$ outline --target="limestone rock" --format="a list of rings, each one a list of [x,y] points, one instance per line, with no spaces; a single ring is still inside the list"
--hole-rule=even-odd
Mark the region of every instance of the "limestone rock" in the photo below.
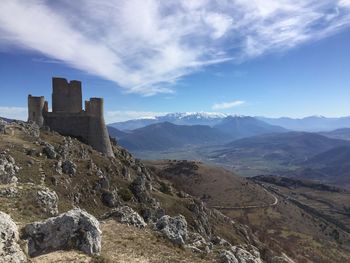
[[[122,202],[118,195],[116,190],[112,191],[108,191],[106,190],[102,193],[101,197],[103,204],[104,204],[109,207],[115,207],[121,204]]]
[[[237,259],[239,263],[263,263],[262,258],[261,260],[260,254],[257,248],[251,245],[241,245],[237,246],[232,246],[230,250],[231,250]]]
[[[28,241],[28,252],[30,256],[35,256],[58,250],[67,249],[78,249],[89,255],[99,254],[101,250],[101,232],[99,223],[95,217],[80,209],[74,209],[55,217],[53,217],[41,222],[35,222],[27,225],[24,229],[24,236]]]
[[[211,242],[207,242],[200,234],[193,232],[189,232],[188,237],[188,239],[186,247],[192,250],[193,252],[198,253],[206,253],[206,254],[210,253],[211,249],[213,248],[213,244]]]
[[[0,188],[0,197],[12,198],[17,196],[18,195],[18,191],[17,188],[9,186],[10,187]]]
[[[18,244],[19,235],[17,226],[13,221],[10,216],[0,211],[0,263],[23,263],[28,262],[25,255]]]
[[[51,190],[47,188],[44,188],[37,191],[37,196],[36,198],[37,202],[41,208],[44,212],[51,216],[56,216],[58,213],[58,197],[55,191]]]
[[[180,215],[179,216],[171,217],[169,215],[165,215],[159,219],[156,224],[156,229],[163,233],[173,244],[178,245],[184,245],[188,237],[187,224],[187,222],[184,216]]]
[[[77,169],[77,165],[73,162],[69,160],[67,160],[62,163],[62,170],[65,174],[74,175],[76,174]]]
[[[142,203],[149,203],[150,201],[150,197],[147,188],[147,181],[146,176],[141,174],[131,183],[130,187],[132,192],[138,201]]]
[[[47,143],[45,147],[43,148],[43,152],[47,157],[47,158],[51,159],[55,159],[57,156],[57,154],[55,150],[54,146],[48,143]]]
[[[3,152],[1,153],[0,154],[0,183],[5,184],[17,183],[18,179],[16,176],[17,172],[19,171],[19,167],[15,164],[15,161],[13,157],[9,155],[4,152]]]
[[[239,263],[239,262],[235,256],[232,251],[226,250],[224,250],[224,251],[220,253],[219,258],[219,263]]]
[[[117,221],[121,223],[131,225],[139,228],[143,228],[147,225],[141,216],[135,211],[131,208],[127,206],[123,206],[113,210],[107,214],[107,218],[111,217],[115,219]]]
[[[205,206],[203,202],[196,200],[194,200],[188,207],[190,211],[192,211],[194,215],[194,227],[196,231],[197,232],[204,237],[208,239],[210,239],[212,232],[211,225],[209,221],[209,214],[208,216],[209,211],[208,210]]]
[[[40,136],[40,128],[36,123],[29,121],[30,122],[16,121],[14,122],[16,123],[22,127],[23,131],[29,135],[34,137],[37,138]]]

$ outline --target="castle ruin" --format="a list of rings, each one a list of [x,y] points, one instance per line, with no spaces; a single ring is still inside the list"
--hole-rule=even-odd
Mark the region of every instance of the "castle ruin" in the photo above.
[[[63,78],[52,78],[53,91],[52,96],[52,112],[48,112],[48,103],[43,96],[37,97],[30,95],[28,97],[28,120],[37,123],[40,127],[47,126],[51,129],[63,135],[75,137],[87,144],[91,145],[94,149],[103,153],[109,156],[114,156],[107,128],[105,124],[103,110],[103,98],[90,98],[90,100],[85,102],[85,111],[82,107],[82,95],[81,82],[75,80],[68,82]]]

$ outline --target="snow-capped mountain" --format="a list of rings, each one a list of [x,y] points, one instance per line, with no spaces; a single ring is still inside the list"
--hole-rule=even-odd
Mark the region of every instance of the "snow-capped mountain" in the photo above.
[[[186,112],[182,113],[170,113],[163,116],[156,116],[153,118],[145,118],[120,122],[110,124],[108,125],[121,130],[132,130],[144,127],[149,125],[158,123],[163,122],[168,122],[179,125],[204,125],[213,126],[219,123],[223,119],[230,115],[222,113],[210,112]]]

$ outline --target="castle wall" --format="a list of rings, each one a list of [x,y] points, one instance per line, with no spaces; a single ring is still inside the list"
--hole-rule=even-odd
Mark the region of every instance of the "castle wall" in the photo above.
[[[75,137],[85,143],[89,144],[89,119],[90,117],[83,113],[64,113],[62,112],[58,113],[50,112],[45,115],[45,120],[44,124],[49,127],[53,130],[63,135]]]
[[[79,113],[65,113],[61,112],[57,113],[50,112],[45,114],[45,125],[49,126],[53,130],[63,135],[75,137],[81,141],[92,146],[96,150],[106,154],[108,156],[114,156],[107,128],[106,127],[104,119],[99,116],[93,116],[89,115],[85,112]]]
[[[107,128],[105,124],[103,112],[103,99],[99,98],[91,98],[91,100],[85,102],[85,112],[82,108],[82,103],[81,82],[77,81],[72,81],[68,83],[67,80],[60,78],[53,78],[53,91],[52,95],[53,107],[53,112],[48,112],[48,105],[44,98],[45,97],[33,97],[29,94],[28,101],[28,120],[34,121],[41,126],[45,125],[49,127],[53,130],[63,135],[75,137],[87,144],[91,145],[94,149],[112,157],[114,156]]]
[[[39,97],[37,97],[29,95],[28,98],[28,121],[32,121],[39,125],[39,126],[43,126],[44,122],[43,112],[46,111],[47,111],[47,102],[46,104],[45,99],[43,96]]]
[[[65,112],[78,113],[82,111],[82,97],[81,82],[73,80],[68,83],[66,79],[60,78],[53,78],[52,81],[53,88],[52,99],[52,108],[53,112]]]

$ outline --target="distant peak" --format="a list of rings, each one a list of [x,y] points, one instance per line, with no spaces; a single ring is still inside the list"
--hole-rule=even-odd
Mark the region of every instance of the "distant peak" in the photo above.
[[[175,113],[170,113],[166,115],[162,116],[157,116],[157,118],[167,117],[168,118],[175,118],[179,119],[188,118],[207,119],[218,118],[224,118],[228,116],[230,116],[226,114],[217,112],[179,112]]]

